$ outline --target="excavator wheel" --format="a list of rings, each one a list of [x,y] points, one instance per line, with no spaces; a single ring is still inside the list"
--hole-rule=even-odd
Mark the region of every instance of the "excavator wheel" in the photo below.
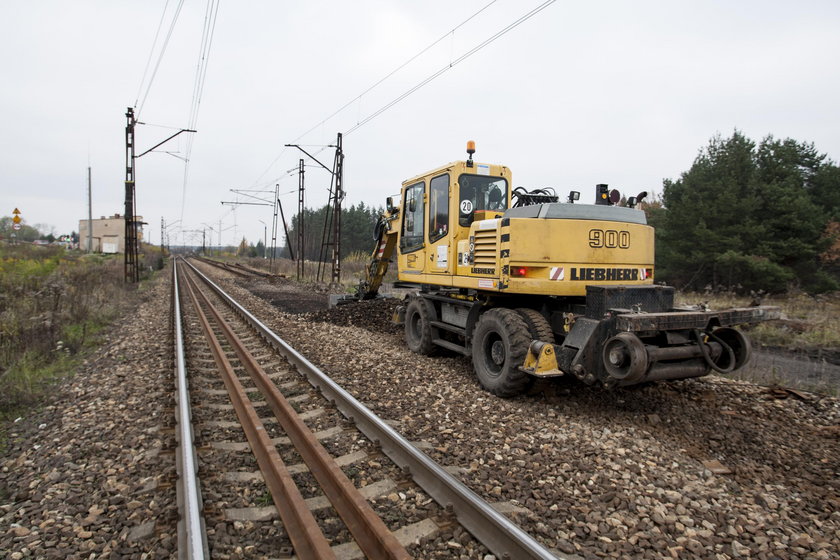
[[[537,310],[529,308],[519,308],[515,311],[522,317],[526,324],[532,340],[538,340],[543,342],[554,343],[555,339],[552,329],[547,319]]]
[[[418,297],[414,297],[408,303],[405,314],[405,337],[408,348],[415,353],[429,356],[435,354],[438,347],[432,341],[438,336],[437,329],[432,327],[430,323],[435,317],[435,312],[432,302]]]
[[[472,347],[473,364],[480,384],[488,391],[500,397],[512,397],[525,392],[533,380],[530,376],[518,369],[524,362],[531,339],[527,323],[517,311],[504,308],[494,308],[484,313],[479,320],[474,331]]]

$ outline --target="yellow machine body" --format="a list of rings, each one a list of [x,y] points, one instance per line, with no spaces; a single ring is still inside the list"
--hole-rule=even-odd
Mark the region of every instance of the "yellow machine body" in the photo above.
[[[743,366],[750,358],[749,340],[732,326],[778,318],[780,309],[762,306],[715,311],[704,308],[675,308],[673,287],[654,284],[654,233],[643,212],[635,207],[646,193],[628,199],[626,206],[618,204],[620,196],[602,184],[596,185],[596,204],[575,203],[580,193],[570,192],[568,202],[560,202],[550,189],[513,189],[511,171],[505,166],[473,162],[474,145],[468,144],[469,160],[450,163],[403,182],[399,202],[390,199],[374,230],[376,245],[356,295],[340,297],[336,304],[376,298],[389,265],[396,259],[399,286],[415,289],[395,311],[395,320],[404,325],[407,345],[411,351],[430,356],[441,348],[471,357],[480,384],[491,393],[505,397],[523,393],[534,378],[572,374],[585,383],[614,387],[659,380],[698,377],[713,371],[726,374]]]
[[[591,284],[640,285],[653,283],[654,229],[644,223],[643,213],[638,210],[599,207],[631,212],[638,217],[633,223],[599,218],[591,210],[585,218],[572,211],[554,218],[537,216],[503,217],[510,207],[512,176],[508,167],[460,161],[452,163],[404,182],[398,212],[390,222],[391,232],[397,234],[397,260],[399,281],[405,282],[506,293],[561,296],[586,296],[586,286]],[[488,192],[495,187],[502,191],[502,200],[489,208]],[[491,186],[476,195],[473,183]],[[555,203],[559,207],[575,210],[575,205]],[[599,208],[589,205],[576,205],[582,209]]]

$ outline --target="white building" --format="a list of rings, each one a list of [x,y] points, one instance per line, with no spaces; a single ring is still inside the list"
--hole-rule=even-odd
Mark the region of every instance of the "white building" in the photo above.
[[[103,216],[99,219],[91,220],[92,226],[92,251],[106,253],[125,253],[125,218],[118,213],[108,218]],[[88,220],[84,219],[79,221],[79,248],[87,251],[88,235]],[[142,242],[142,216],[135,216],[138,242]]]

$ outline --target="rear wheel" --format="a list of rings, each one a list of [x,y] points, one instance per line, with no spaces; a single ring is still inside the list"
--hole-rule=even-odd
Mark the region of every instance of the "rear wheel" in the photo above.
[[[406,308],[405,321],[405,333],[406,343],[411,351],[424,355],[430,355],[434,354],[437,348],[432,341],[437,337],[437,329],[433,328],[430,323],[435,316],[434,307],[430,301],[416,297],[411,299]]]
[[[555,341],[553,331],[547,319],[537,310],[529,308],[519,308],[515,311],[522,317],[525,322],[532,340],[538,340],[543,342],[554,343]]]
[[[523,364],[531,340],[528,326],[520,314],[511,309],[495,308],[484,313],[479,320],[473,335],[472,354],[474,367],[480,384],[488,391],[500,397],[511,397],[522,393],[527,390],[532,378],[517,368]]]

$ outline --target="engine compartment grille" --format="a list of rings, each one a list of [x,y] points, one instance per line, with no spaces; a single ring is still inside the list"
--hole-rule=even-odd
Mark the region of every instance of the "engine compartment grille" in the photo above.
[[[474,245],[474,252],[473,250],[474,259],[473,263],[476,265],[496,265],[498,253],[497,240],[497,230],[494,229],[476,231],[473,241]]]

